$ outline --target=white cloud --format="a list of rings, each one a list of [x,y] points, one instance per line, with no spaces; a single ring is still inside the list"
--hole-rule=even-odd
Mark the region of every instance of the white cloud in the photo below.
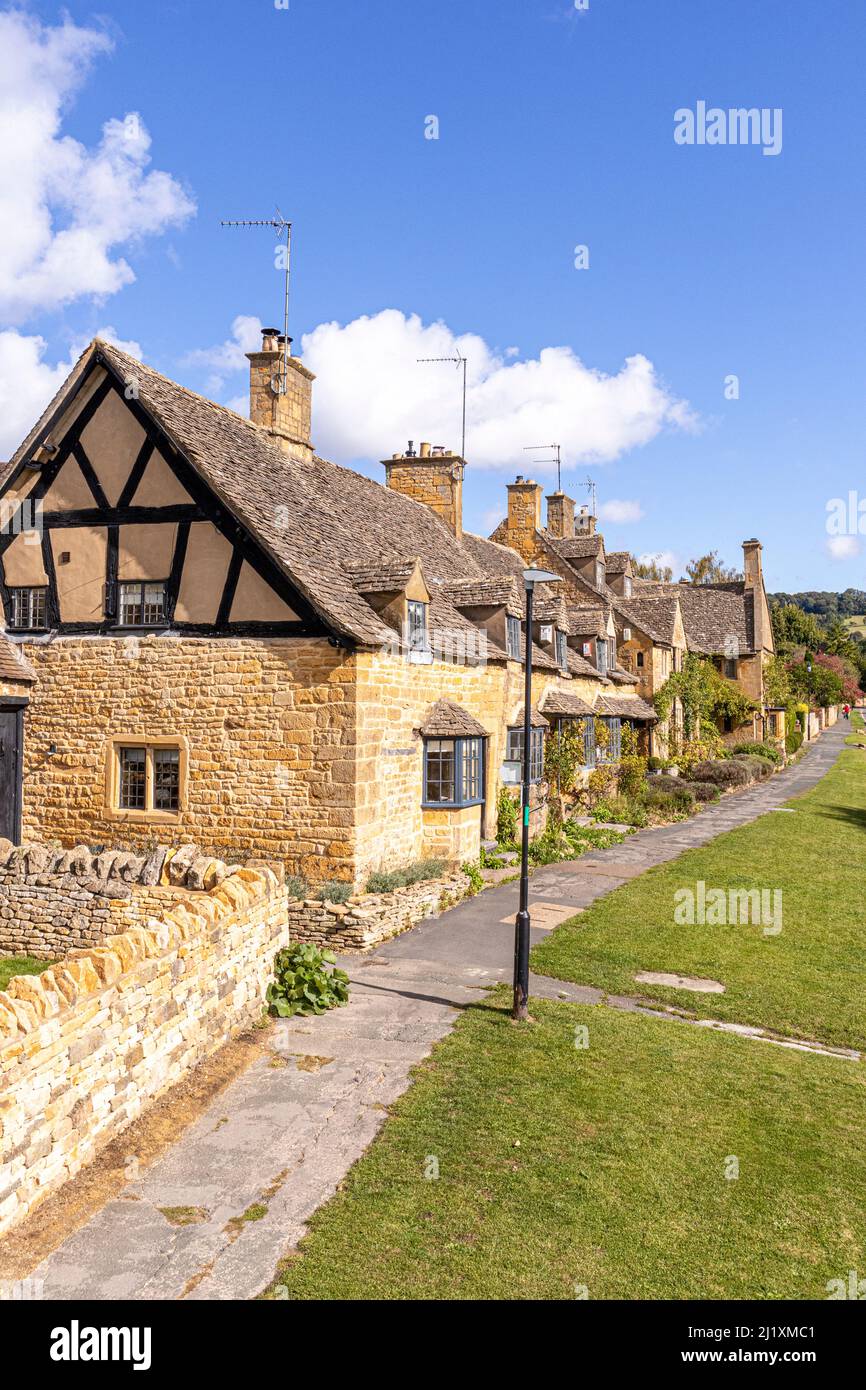
[[[646,552],[641,554],[637,557],[639,563],[648,565],[653,563],[657,564],[660,568],[669,568],[675,573],[679,567],[678,557],[674,551],[667,550],[656,552]]]
[[[231,327],[231,337],[218,344],[208,348],[191,350],[183,358],[183,364],[208,368],[210,372],[205,389],[214,392],[220,391],[226,378],[249,368],[245,354],[260,348],[262,323],[258,317],[238,314],[233,321]],[[237,405],[233,402],[231,408],[237,409]]]
[[[651,362],[641,353],[628,357],[619,372],[612,376],[586,366],[569,347],[544,347],[536,360],[512,361],[491,349],[479,335],[456,335],[442,322],[424,325],[419,317],[390,309],[343,324],[324,323],[302,338],[303,361],[318,376],[314,390],[314,438],[321,453],[337,460],[387,457],[410,438],[460,448],[461,376],[454,366],[419,364],[418,358],[453,357],[458,351],[469,359],[467,455],[476,468],[526,471],[525,446],[553,439],[562,445],[564,463],[606,462],[655,438],[664,428],[691,429],[697,423],[686,402],[676,399],[661,383]],[[549,465],[533,465],[533,472],[552,471]]]
[[[67,358],[53,364],[46,361],[47,342],[41,335],[25,335],[13,329],[0,330],[0,460],[8,458],[28,434],[46,406],[72,369],[89,340],[79,339],[71,344]],[[102,338],[139,360],[144,356],[139,342],[121,338],[113,326],[107,325],[98,329],[94,336]]]
[[[157,170],[148,171],[150,138],[141,117],[135,112],[104,122],[100,142],[91,150],[62,131],[62,116],[96,58],[111,51],[112,42],[104,32],[77,26],[68,18],[54,28],[18,11],[0,13],[0,241],[4,247],[0,268],[0,311],[8,322],[21,322],[32,312],[57,307],[85,295],[106,296],[134,280],[134,270],[116,248],[183,222],[195,211],[193,201],[172,176]]]
[[[600,504],[599,513],[601,520],[621,524],[626,524],[639,521],[644,515],[641,505],[638,500],[611,499]]]
[[[861,549],[861,544],[857,536],[843,535],[829,538],[826,544],[827,550],[832,559],[843,560],[859,556]]]

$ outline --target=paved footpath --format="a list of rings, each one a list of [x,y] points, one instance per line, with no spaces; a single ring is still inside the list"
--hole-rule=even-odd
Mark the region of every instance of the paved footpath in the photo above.
[[[318,1019],[278,1020],[267,1036],[269,1050],[215,1099],[209,1109],[140,1177],[67,1239],[32,1273],[43,1279],[46,1299],[251,1299],[269,1284],[278,1263],[303,1235],[306,1220],[331,1194],[383,1124],[388,1106],[408,1087],[411,1070],[452,1027],[462,1007],[478,999],[483,988],[511,977],[517,884],[512,882],[488,890],[365,956],[343,960],[352,980],[351,1004]],[[619,846],[536,871],[530,883],[535,943],[556,923],[645,870],[753,820],[814,785],[836,760],[851,725],[840,719],[794,768],[709,808],[689,822],[639,832]],[[600,1002],[600,991],[533,975],[530,991],[537,995]],[[202,1219],[188,1225],[172,1225],[161,1209],[198,1207]],[[237,1220],[254,1205],[267,1212],[257,1220]],[[640,1008],[637,1000],[606,1000],[621,1007]]]

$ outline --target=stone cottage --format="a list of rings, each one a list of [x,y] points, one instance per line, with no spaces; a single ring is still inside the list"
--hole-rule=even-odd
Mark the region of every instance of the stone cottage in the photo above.
[[[612,637],[575,635],[568,596],[538,592],[538,622],[530,635],[523,632],[522,552],[462,530],[462,458],[425,444],[385,461],[386,487],[318,457],[310,438],[312,375],[268,329],[260,351],[250,354],[251,420],[196,395],[103,341],[93,341],[14,457],[0,469],[0,503],[8,520],[0,537],[0,588],[6,633],[0,652],[0,718],[16,730],[0,834],[120,847],[189,837],[211,852],[266,855],[313,880],[339,878],[360,883],[371,870],[437,854],[455,862],[477,853],[482,838],[495,834],[499,789],[512,782],[522,751],[523,655],[530,640],[533,693],[532,765],[542,826],[544,737],[558,720],[592,716],[608,723],[614,750],[625,700],[632,715],[649,720],[632,675],[617,668]],[[591,654],[606,640],[611,654],[605,670]]]

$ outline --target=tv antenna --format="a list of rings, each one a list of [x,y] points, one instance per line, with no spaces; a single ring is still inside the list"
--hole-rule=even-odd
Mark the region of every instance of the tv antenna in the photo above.
[[[463,373],[462,388],[462,420],[461,457],[465,463],[466,457],[466,415],[467,393],[467,365],[468,359],[456,350],[454,355],[445,357],[436,357],[416,359],[418,363],[430,364],[435,363],[451,363],[456,365],[458,369],[462,366]]]
[[[292,223],[284,218],[277,207],[275,217],[268,219],[253,219],[221,220],[220,225],[224,227],[245,228],[272,227],[280,238],[284,233],[286,238],[285,253],[284,323],[283,345],[284,343],[282,377],[272,379],[272,387],[276,394],[286,394],[288,382],[288,358],[290,354],[290,341],[288,331],[289,315],[290,266]]]
[[[591,506],[591,513],[593,517],[597,517],[597,486],[592,478],[588,476],[584,485],[590,494]]]
[[[557,491],[561,491],[561,446],[557,443],[534,446],[525,446],[524,451],[536,451],[546,449],[553,451],[550,457],[537,460],[535,462],[546,463],[555,463],[557,471]]]

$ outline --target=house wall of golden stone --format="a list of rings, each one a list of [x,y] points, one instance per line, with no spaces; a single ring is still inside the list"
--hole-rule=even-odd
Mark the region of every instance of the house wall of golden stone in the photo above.
[[[358,667],[357,768],[357,872],[362,879],[372,869],[395,867],[428,855],[438,855],[458,861],[478,855],[481,838],[495,837],[501,765],[505,758],[507,729],[516,726],[523,707],[523,669],[513,661],[463,666],[440,661],[417,665],[391,653],[359,653],[356,658]],[[457,810],[423,810],[423,740],[418,734],[432,705],[441,697],[453,700],[478,720],[488,733],[485,778],[485,806]],[[536,670],[532,679],[533,707],[537,707],[549,687],[560,688],[590,701],[599,687],[589,681],[564,680],[556,671]]]
[[[224,858],[243,852],[284,861],[288,869],[312,880],[353,876],[356,715],[353,660],[321,638],[221,639],[156,636],[120,639],[101,636],[60,638],[26,644],[25,651],[38,676],[25,718],[24,838],[136,847],[155,841],[187,838]],[[181,809],[177,814],[118,811],[112,779],[113,750],[120,741],[136,746],[153,742],[174,742],[182,748]]]

